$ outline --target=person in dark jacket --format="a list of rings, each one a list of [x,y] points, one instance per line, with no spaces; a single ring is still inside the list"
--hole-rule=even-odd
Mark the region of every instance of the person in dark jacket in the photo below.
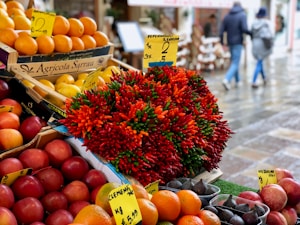
[[[228,34],[227,35],[227,44],[229,48],[231,56],[231,62],[228,70],[223,81],[223,85],[226,90],[230,90],[230,83],[233,77],[235,77],[236,86],[240,80],[239,71],[240,60],[243,47],[243,38],[244,34],[252,35],[248,28],[246,15],[244,10],[241,6],[241,2],[234,2],[233,6],[223,20],[220,29],[220,41],[223,46],[224,44],[223,39],[224,37],[224,33]]]

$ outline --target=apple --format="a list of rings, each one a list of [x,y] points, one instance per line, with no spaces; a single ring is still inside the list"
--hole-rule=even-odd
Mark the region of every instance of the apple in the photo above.
[[[4,158],[1,162],[0,160],[0,177],[1,177],[9,173],[12,173],[23,169],[23,165],[19,159],[18,158],[10,157],[5,159]]]
[[[90,193],[90,201],[93,205],[95,203],[97,194],[100,189],[102,186],[102,185],[99,186],[93,189]]]
[[[238,197],[246,199],[253,201],[256,201],[261,203],[263,202],[261,197],[259,193],[253,191],[247,190],[248,191],[243,191],[238,194]]]
[[[69,183],[63,188],[62,192],[67,198],[69,203],[71,204],[72,202],[79,201],[89,201],[90,197],[90,195],[89,190],[87,186],[84,182],[77,180],[76,180]]]
[[[72,215],[74,217],[75,219],[75,217],[81,209],[88,205],[89,205],[91,204],[87,201],[76,201],[72,203],[71,203],[69,207],[68,206],[68,210]]]
[[[0,224],[3,225],[18,225],[17,221],[15,216],[8,208],[0,206]]]
[[[52,213],[47,217],[45,221],[46,225],[67,225],[72,223],[74,218],[73,218],[72,214],[68,211],[64,209],[60,209]]]
[[[27,175],[19,177],[14,182],[11,187],[14,194],[17,199],[21,199],[27,197],[32,197],[39,198],[44,195],[44,190],[42,185],[40,181],[35,177],[31,175]]]
[[[17,201],[14,205],[12,209],[12,211],[17,219],[18,223],[21,224],[28,224],[39,221],[42,221],[44,217],[44,211],[43,207],[41,203],[37,198],[31,197],[27,197]]]
[[[45,223],[41,222],[34,222],[29,225],[45,225]]]
[[[27,142],[31,141],[40,131],[45,125],[46,127],[46,122],[39,117],[34,115],[26,118],[21,122],[19,130],[23,136],[24,140]]]
[[[275,168],[275,173],[277,181],[277,184],[281,179],[286,178],[293,178],[293,176],[291,172],[291,171],[288,170],[283,168]]]
[[[22,145],[23,145],[23,137],[21,133],[18,130],[9,128],[3,128],[5,129],[0,129],[0,150],[7,150],[18,147]]]
[[[267,184],[261,189],[260,194],[261,197],[264,203],[269,207],[271,211],[279,211],[283,209],[286,206],[288,198],[286,193],[285,191],[280,185],[276,184]]]
[[[5,80],[1,79],[0,80],[0,100],[1,100],[8,97],[10,93],[10,88],[8,84]]]
[[[295,180],[292,178],[282,178],[278,183],[285,191],[287,195],[288,199],[288,204],[292,206],[293,206],[299,203],[300,201],[300,183]]]
[[[7,98],[0,100],[0,105],[12,106],[13,108],[11,112],[15,113],[16,115],[21,116],[22,112],[22,108],[21,104],[17,101],[11,98]]]
[[[61,166],[61,170],[64,177],[69,180],[71,181],[76,180],[81,180],[85,174],[89,171],[89,165],[88,163],[83,157],[79,156],[73,156],[65,160]]]
[[[52,167],[48,167],[39,171],[35,174],[35,176],[41,183],[45,192],[47,193],[55,191],[60,191],[62,188],[64,184],[64,178],[60,170],[57,169]]]
[[[277,211],[270,211],[268,215],[267,214],[267,218],[266,223],[270,225],[288,225],[286,220],[282,213],[281,213]]]
[[[295,209],[298,215],[300,215],[300,201],[299,203],[292,207],[296,208]]]
[[[8,112],[4,111],[6,112],[0,112],[0,129],[6,128],[10,128],[18,130],[20,126],[20,121],[19,116],[12,112]]]
[[[105,174],[101,171],[96,169],[90,169],[84,176],[82,179],[82,181],[86,183],[90,190],[91,190],[106,183],[107,183],[107,179]]]
[[[50,164],[55,167],[60,167],[62,163],[73,155],[71,145],[70,147],[69,143],[64,140],[60,139],[53,139],[53,140],[49,142],[45,145],[44,150],[48,153],[50,161]]]
[[[15,201],[14,195],[13,192],[9,186],[2,184],[0,184],[0,197],[1,195],[0,202],[0,206],[2,207],[11,208],[13,205]]]
[[[44,209],[47,213],[51,213],[59,209],[67,209],[68,207],[68,201],[66,197],[63,193],[56,191],[48,193],[46,195],[42,197],[41,202],[44,208]]]
[[[49,166],[49,157],[47,153],[43,150],[36,148],[27,148],[29,149],[25,149],[18,157],[18,158],[22,163],[25,168],[32,168],[34,172],[35,171],[46,167]]]
[[[296,210],[292,207],[288,206],[286,206],[281,212],[283,216],[284,216],[286,220],[288,225],[295,225],[297,221],[297,217],[298,218]]]

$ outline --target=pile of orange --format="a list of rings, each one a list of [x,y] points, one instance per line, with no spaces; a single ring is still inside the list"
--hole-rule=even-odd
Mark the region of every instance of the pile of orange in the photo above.
[[[19,2],[15,0],[5,1],[0,0],[0,41],[9,46],[16,49],[21,55],[48,54],[55,52],[67,53],[74,50],[82,50],[105,46],[110,42],[107,36],[104,32],[98,30],[97,24],[94,19],[89,17],[73,18],[67,18],[60,15],[56,15],[52,33],[52,36],[42,35],[37,38],[30,37],[31,19],[33,8],[28,9],[24,9],[24,6]],[[19,31],[23,30],[21,36]]]

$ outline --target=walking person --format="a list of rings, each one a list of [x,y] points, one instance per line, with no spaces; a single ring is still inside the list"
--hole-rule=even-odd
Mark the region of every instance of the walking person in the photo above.
[[[239,70],[241,54],[242,53],[244,38],[244,34],[251,35],[251,31],[248,30],[247,20],[245,12],[241,5],[241,3],[237,1],[233,5],[229,12],[224,18],[221,25],[220,32],[220,41],[223,46],[224,44],[224,33],[228,34],[227,35],[227,44],[229,48],[231,56],[230,55],[231,62],[229,68],[226,73],[225,78],[222,83],[225,89],[228,90],[231,88],[230,84],[233,77],[235,78],[236,85],[238,86],[240,79]]]
[[[257,80],[259,74],[261,74],[263,79],[264,84],[266,84],[266,77],[263,66],[263,60],[272,53],[273,43],[273,33],[271,29],[270,22],[266,17],[267,15],[267,10],[265,7],[261,7],[257,13],[256,15],[256,19],[252,25],[251,32],[252,30],[252,51],[253,57],[257,60],[256,67],[254,71],[252,82],[252,86],[253,88],[257,88],[258,87]]]

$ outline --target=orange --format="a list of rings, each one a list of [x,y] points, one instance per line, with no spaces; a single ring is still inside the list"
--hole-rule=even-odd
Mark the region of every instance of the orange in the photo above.
[[[52,34],[54,35],[61,34],[66,35],[68,32],[70,28],[70,24],[67,18],[63,16],[59,15],[56,15],[54,23],[53,28]]]
[[[30,36],[30,33],[27,31],[19,31],[18,34],[20,36]]]
[[[100,47],[108,45],[109,41],[108,37],[104,32],[100,31],[96,31],[93,35],[94,38],[96,42],[96,46],[99,47]]]
[[[6,12],[7,8],[7,7],[4,1],[0,0],[0,8],[5,10]]]
[[[85,46],[84,47],[84,42],[82,41],[80,37],[71,36],[73,37],[71,37],[72,43],[72,51],[75,50],[84,50]]]
[[[12,1],[7,1],[5,2],[7,7],[7,11],[8,10],[12,8],[18,8],[24,11],[25,11],[24,6],[19,2],[15,0],[10,0]]]
[[[80,20],[82,23],[84,27],[84,34],[93,35],[97,30],[97,24],[95,20],[89,17],[85,16],[83,17],[81,17]]]
[[[13,20],[15,24],[15,30],[30,30],[31,24],[31,20],[29,19],[24,15],[15,15],[14,17],[13,15]]]
[[[135,195],[137,199],[138,198],[142,198],[149,199],[149,196],[147,191],[144,186],[143,186],[140,184],[131,184],[132,187]]]
[[[27,18],[31,19],[32,17],[32,13],[34,9],[35,11],[35,8],[29,8],[25,10],[25,14]]]
[[[25,12],[21,9],[17,8],[11,8],[7,10],[8,15],[12,18],[17,15],[25,16],[26,18],[26,16]]]
[[[38,46],[38,53],[43,54],[50,54],[54,52],[55,46],[54,40],[49,36],[45,34],[39,35],[36,39]]]
[[[90,35],[84,34],[84,35],[80,37],[84,44],[84,48],[87,49],[91,49],[96,47],[96,42],[94,38]]]
[[[97,225],[102,224],[109,225],[113,225],[110,215],[102,208],[99,206],[94,204],[90,204],[81,209],[75,217],[73,221],[73,223],[77,223],[87,225]]]
[[[7,45],[11,47],[14,47],[14,43],[18,36],[17,32],[14,29],[10,28],[4,28],[0,29],[0,42],[2,42]]]
[[[180,200],[181,206],[181,215],[197,215],[201,209],[202,203],[199,197],[194,191],[190,190],[181,190],[176,193]]]
[[[203,221],[204,225],[221,225],[221,222],[219,217],[214,213],[208,210],[203,210],[205,209],[201,210],[198,214],[198,217]]]
[[[82,23],[79,19],[75,18],[69,18],[68,20],[70,24],[70,28],[68,32],[68,36],[72,36],[81,37],[83,35],[84,31],[84,27]]]
[[[71,51],[72,49],[72,42],[71,38],[66,35],[59,34],[54,36],[53,35],[53,39],[55,44],[55,50],[56,52],[67,53]]]
[[[176,225],[204,225],[203,221],[198,217],[193,215],[186,215],[182,216],[177,222]]]
[[[10,28],[14,29],[15,27],[15,25],[13,19],[8,16],[2,15],[0,15],[0,29],[5,28]]]
[[[30,36],[26,36],[24,35],[25,36],[20,36],[15,40],[14,47],[21,55],[32,55],[36,54],[38,49],[38,45],[35,39]]]
[[[156,225],[158,220],[158,211],[156,207],[150,200],[142,198],[138,198],[137,200],[142,217],[142,224],[145,225]]]
[[[0,15],[7,16],[8,16],[8,14],[6,10],[2,8],[0,8]],[[0,0],[0,2],[1,2],[1,1]]]
[[[159,190],[152,195],[151,202],[153,202],[157,209],[159,214],[159,220],[173,221],[176,220],[180,213],[181,207],[179,198],[174,192],[167,190]]]

